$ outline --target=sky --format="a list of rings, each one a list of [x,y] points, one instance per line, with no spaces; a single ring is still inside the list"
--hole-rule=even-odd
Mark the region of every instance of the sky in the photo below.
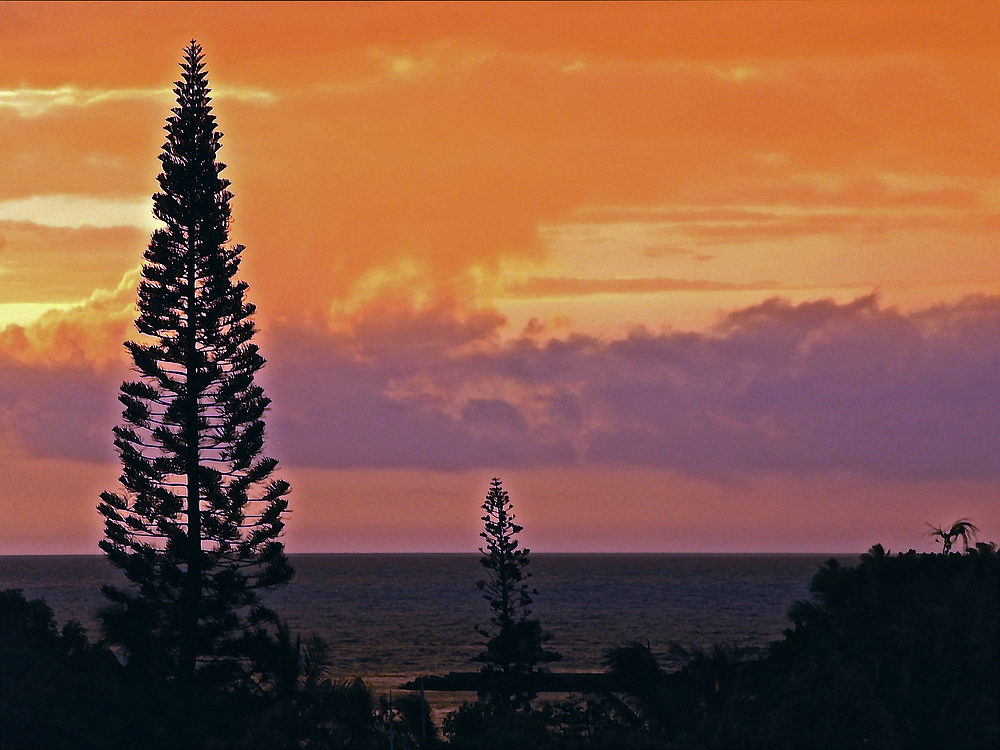
[[[131,374],[122,342],[132,336],[138,273],[150,231],[158,156],[183,48],[193,37],[203,46],[234,197],[231,239],[247,246],[241,271],[255,305],[268,396],[268,449],[293,487],[284,540],[290,552],[475,551],[489,478],[501,477],[533,551],[859,552],[878,542],[893,550],[934,549],[926,527],[971,517],[985,539],[1000,540],[1000,5],[990,2],[761,2],[736,3],[318,4],[0,3],[0,554],[96,553],[102,530],[97,495],[118,485],[111,429],[121,418],[116,389]]]

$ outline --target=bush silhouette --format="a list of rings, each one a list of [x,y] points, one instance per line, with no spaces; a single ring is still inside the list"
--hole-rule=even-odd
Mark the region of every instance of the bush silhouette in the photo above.
[[[606,663],[635,713],[634,721],[624,712],[619,722],[625,729],[639,723],[665,746],[846,748],[851,747],[953,748],[996,747],[1000,739],[1000,559],[994,545],[980,544],[963,554],[889,554],[878,544],[852,568],[830,559],[815,575],[810,588],[817,601],[796,603],[788,613],[793,626],[758,659],[723,645],[707,650],[671,648],[684,664],[677,672],[661,674],[652,655],[637,643],[612,651]]]
[[[90,644],[83,626],[71,620],[59,631],[50,608],[41,600],[27,601],[19,589],[0,590],[0,747],[12,748],[106,747],[120,745],[122,738],[118,714],[120,664],[110,650]]]

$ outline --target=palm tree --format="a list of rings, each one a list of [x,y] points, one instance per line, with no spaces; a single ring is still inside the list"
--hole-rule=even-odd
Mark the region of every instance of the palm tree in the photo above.
[[[935,527],[928,523],[930,529],[927,534],[940,540],[943,546],[942,552],[946,554],[950,553],[952,548],[953,543],[957,538],[961,537],[964,549],[967,551],[970,546],[970,538],[975,541],[979,530],[968,518],[962,518],[955,522],[948,531],[940,527]]]

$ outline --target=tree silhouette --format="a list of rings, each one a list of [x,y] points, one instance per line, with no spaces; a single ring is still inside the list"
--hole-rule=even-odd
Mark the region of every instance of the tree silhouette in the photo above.
[[[81,624],[72,619],[59,630],[50,607],[42,600],[27,601],[19,589],[0,589],[0,743],[4,748],[119,747],[125,744],[115,715],[121,700],[117,678],[122,668],[110,650],[90,643]]]
[[[482,549],[481,565],[488,571],[488,579],[476,582],[492,612],[489,628],[475,627],[487,640],[487,648],[474,659],[483,664],[482,671],[488,676],[486,695],[516,706],[525,706],[533,695],[526,679],[538,664],[559,660],[562,655],[543,649],[543,644],[550,639],[537,620],[530,619],[532,598],[538,591],[529,588],[527,580],[532,575],[526,569],[530,561],[528,549],[520,549],[515,535],[524,529],[515,522],[512,504],[499,479],[494,477],[483,505],[484,531],[479,535],[487,541]]]
[[[662,677],[663,672],[648,642],[644,644],[637,641],[631,641],[622,645],[605,650],[601,663],[625,692],[640,694],[644,691],[655,689]]]
[[[145,343],[125,342],[140,380],[121,384],[124,423],[113,430],[122,466],[122,493],[104,492],[99,508],[105,519],[105,539],[99,544],[110,562],[124,572],[132,587],[102,589],[112,604],[101,614],[108,639],[126,649],[132,666],[144,666],[162,674],[192,678],[199,664],[228,669],[244,664],[248,628],[276,618],[259,603],[259,592],[288,581],[293,573],[278,539],[290,485],[271,476],[278,462],[263,456],[264,412],[270,402],[253,378],[265,363],[253,342],[255,306],[246,301],[247,283],[236,279],[243,245],[227,246],[231,194],[216,156],[222,135],[216,128],[201,47],[193,40],[184,51],[181,80],[175,83],[176,105],[167,119],[153,215],[167,226],[154,231],[144,256],[135,324]]]
[[[968,550],[970,546],[970,538],[974,540],[980,530],[968,519],[964,518],[957,521],[947,530],[927,524],[931,528],[927,533],[933,538],[939,539],[942,544],[942,552],[946,554],[950,553],[954,542],[958,538],[962,538],[964,550]]]

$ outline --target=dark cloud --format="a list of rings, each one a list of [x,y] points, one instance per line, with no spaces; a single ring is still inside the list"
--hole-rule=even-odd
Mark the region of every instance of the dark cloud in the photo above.
[[[95,370],[91,368],[25,364],[0,355],[0,439],[14,443],[33,457],[48,458],[60,457],[96,462],[107,462],[114,459],[111,430],[121,410],[117,397],[117,388],[126,373],[124,367],[119,371]]]
[[[403,306],[341,320],[338,327],[270,329],[260,342],[269,361],[262,378],[274,402],[268,418],[270,450],[287,464],[320,467],[419,467],[440,470],[590,465],[648,465],[713,477],[762,470],[788,473],[841,472],[887,478],[990,479],[1000,474],[1000,414],[995,407],[1000,401],[1000,297],[977,297],[912,313],[882,307],[873,295],[844,304],[821,300],[796,305],[777,299],[731,313],[715,329],[702,333],[652,333],[641,329],[613,342],[576,334],[564,340],[538,337],[501,341],[503,318],[491,312],[468,312],[448,303],[420,311]],[[0,356],[0,429],[35,454],[105,461],[111,456],[110,429],[117,417],[116,387],[126,374],[123,365],[32,364],[6,354]]]
[[[569,463],[575,455],[566,438],[557,431],[533,428],[517,404],[488,395],[482,364],[497,355],[490,343],[503,320],[490,312],[459,319],[444,307],[421,312],[360,319],[350,334],[319,334],[302,331],[282,331],[270,338],[270,364],[265,378],[275,403],[270,423],[281,457],[292,463],[319,466],[415,466],[454,470],[483,466],[536,466]],[[454,390],[464,386],[475,396],[456,398]],[[475,354],[476,344],[491,346],[488,354]]]
[[[712,337],[638,336],[608,346],[610,365],[592,385],[591,399],[613,415],[592,438],[586,455],[590,461],[665,465],[702,473],[763,469],[795,472],[846,471],[869,475],[948,478],[996,476],[1000,454],[993,436],[1000,425],[994,406],[1000,396],[1000,386],[993,374],[1000,363],[1000,301],[982,298],[910,315],[880,308],[875,297],[865,297],[845,306],[826,301],[795,306],[776,300],[732,314]]]
[[[367,340],[365,332],[322,337],[302,332],[275,337],[270,378],[275,399],[273,426],[287,460],[331,466],[422,466],[445,469],[479,466],[535,466],[578,462],[653,465],[711,475],[754,470],[795,472],[844,471],[876,476],[985,477],[997,475],[1000,386],[995,376],[1000,364],[1000,298],[976,298],[911,314],[884,307],[872,295],[844,305],[823,301],[794,305],[777,299],[730,314],[715,330],[703,334],[638,332],[610,343],[583,336],[540,343],[524,338],[502,345],[495,339],[499,321],[491,317],[458,321],[441,309],[381,320],[378,339]],[[451,329],[438,327],[442,318],[451,319]]]

